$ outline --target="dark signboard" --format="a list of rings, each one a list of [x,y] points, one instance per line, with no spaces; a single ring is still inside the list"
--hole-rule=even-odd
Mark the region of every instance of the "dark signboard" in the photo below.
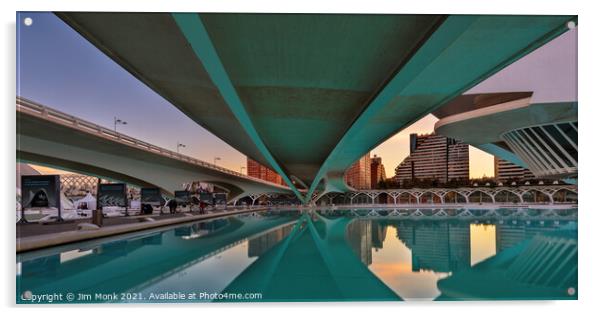
[[[99,207],[112,206],[127,207],[127,188],[125,183],[112,183],[110,184],[100,184],[98,187],[97,199],[97,203]]]
[[[155,206],[160,206],[162,202],[162,197],[161,192],[159,188],[141,188],[141,204],[149,204]]]
[[[60,177],[57,175],[25,175],[21,177],[21,189],[22,209],[31,208],[55,208],[60,209]]]
[[[213,205],[214,201],[213,194],[211,193],[200,193],[199,196],[200,202],[201,200],[204,204]]]
[[[227,203],[227,193],[215,193],[215,204],[219,206],[225,206]]]
[[[190,202],[190,192],[188,191],[183,190],[181,191],[176,191],[174,192],[176,203],[177,201],[178,205],[188,205]]]

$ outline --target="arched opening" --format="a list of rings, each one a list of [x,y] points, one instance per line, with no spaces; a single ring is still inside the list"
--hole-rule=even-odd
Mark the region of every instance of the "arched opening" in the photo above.
[[[354,196],[353,199],[352,204],[372,204],[372,199],[368,194],[361,192]]]
[[[333,202],[333,204],[338,205],[346,204],[346,198],[345,194],[336,194],[332,200]]]
[[[417,201],[416,197],[411,194],[407,192],[402,192],[397,198],[397,204],[416,204],[417,202]]]
[[[468,197],[470,203],[493,203],[493,198],[492,200],[491,196],[486,193],[479,190],[472,192]]]
[[[452,204],[455,203],[466,203],[466,198],[462,195],[455,191],[449,191],[451,192],[447,192],[444,196],[444,203]]]
[[[253,200],[248,196],[244,196],[236,201],[236,205],[239,206],[250,206],[252,204]]]
[[[393,204],[393,199],[390,195],[385,192],[381,192],[383,193],[379,193],[375,200],[376,203],[379,204]]]
[[[520,197],[518,194],[511,192],[507,190],[502,190],[495,194],[495,201],[499,203],[519,203],[521,202]]]
[[[425,192],[420,196],[420,203],[423,204],[441,204],[441,198],[434,193],[429,191]]]
[[[351,193],[346,193],[348,194],[344,194],[344,200],[343,204],[352,204],[352,200],[355,196],[355,194]]]
[[[530,190],[522,194],[524,203],[549,203],[550,201],[548,195],[544,194],[544,193],[537,190]]]
[[[328,194],[326,194],[322,196],[317,200],[315,201],[316,205],[321,206],[326,206],[330,204],[330,200]]]
[[[269,196],[266,194],[262,194],[256,198],[254,205],[257,206],[264,206],[271,205]]]
[[[559,190],[553,194],[553,199],[555,203],[569,203],[573,204],[578,202],[578,194],[575,192],[571,190],[565,189],[561,189]]]

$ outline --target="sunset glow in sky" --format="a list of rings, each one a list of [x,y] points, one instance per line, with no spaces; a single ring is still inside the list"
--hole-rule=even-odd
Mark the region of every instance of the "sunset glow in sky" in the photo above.
[[[409,135],[413,133],[422,134],[428,134],[433,132],[435,123],[437,122],[437,118],[429,114],[381,144],[371,152],[372,157],[375,154],[382,157],[383,163],[385,167],[387,177],[392,177],[395,173],[395,168],[403,159],[409,155]],[[479,178],[483,176],[494,176],[493,156],[476,148],[469,146],[470,170],[470,178]]]
[[[437,286],[437,281],[450,275],[449,274],[422,269],[416,271],[412,269],[412,250],[398,238],[397,228],[393,224],[387,227],[382,249],[372,248],[372,264],[368,267],[375,275],[385,283],[401,297],[405,299],[433,299],[439,296],[440,292]],[[472,266],[492,256],[496,255],[496,225],[490,224],[470,224],[470,260]]]
[[[397,232],[395,226],[390,225],[386,229],[386,237],[383,243],[382,249],[372,249],[372,263],[369,267],[370,271],[386,284],[401,297],[405,299],[423,299],[432,300],[441,294],[436,285],[438,280],[447,277],[450,273],[440,273],[428,270],[412,271],[412,251],[397,238]]]

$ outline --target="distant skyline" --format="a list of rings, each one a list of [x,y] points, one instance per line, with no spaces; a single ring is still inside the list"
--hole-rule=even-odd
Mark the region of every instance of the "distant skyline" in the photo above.
[[[429,114],[387,140],[370,152],[373,157],[376,154],[382,158],[385,168],[387,177],[389,178],[395,175],[395,169],[409,154],[409,135],[413,133],[422,134],[428,134],[434,132],[434,126],[438,119],[434,116]],[[494,164],[493,156],[479,149],[469,146],[469,174],[470,178],[482,178],[484,175],[490,177],[494,176]]]
[[[24,97],[112,129],[114,116],[126,121],[127,125],[118,125],[118,131],[147,142],[175,151],[177,143],[186,144],[181,153],[212,163],[215,157],[221,157],[217,164],[238,172],[246,165],[246,156],[230,146],[197,124],[98,50],[53,14],[48,12],[24,13],[17,15],[17,95]],[[392,177],[396,166],[409,154],[409,133],[431,133],[437,119],[429,114],[375,148],[371,153],[382,157],[388,177]],[[494,176],[493,156],[471,147],[470,152],[470,177]],[[471,90],[481,92],[496,86],[487,80]],[[27,16],[34,22],[29,26],[24,25],[23,20]],[[53,172],[45,168],[37,168],[44,172]],[[507,78],[502,76],[501,82],[506,82]]]

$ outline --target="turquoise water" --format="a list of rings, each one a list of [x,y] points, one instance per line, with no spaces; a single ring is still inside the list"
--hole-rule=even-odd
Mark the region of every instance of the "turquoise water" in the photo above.
[[[424,210],[419,214],[412,211],[359,210],[352,213],[347,211],[317,211],[311,212],[289,211],[252,213],[128,235],[112,239],[86,242],[17,255],[17,303],[178,302],[237,301],[359,301],[543,299],[577,299],[577,210],[555,212],[535,211],[519,214],[514,210],[500,210],[494,215],[487,211],[472,210],[471,216],[444,217],[435,211]]]

